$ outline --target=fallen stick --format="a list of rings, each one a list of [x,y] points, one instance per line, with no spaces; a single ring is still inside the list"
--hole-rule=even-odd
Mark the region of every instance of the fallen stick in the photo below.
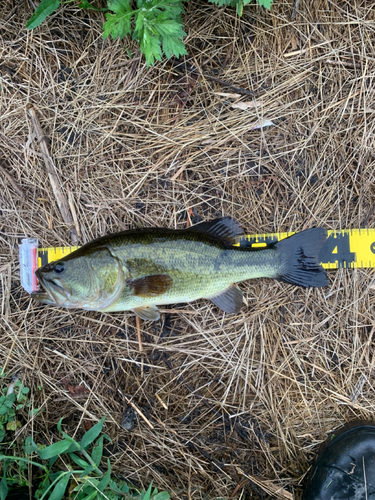
[[[18,186],[16,182],[13,178],[7,171],[5,168],[0,165],[0,171],[8,181],[9,183],[17,193],[20,197],[24,198],[24,193],[20,187]]]
[[[295,0],[294,6],[292,11],[291,18],[294,19],[296,18],[297,10],[298,12],[299,8],[300,0]]]
[[[151,429],[154,429],[154,427],[150,421],[147,418],[137,407],[131,400],[124,395],[124,397],[128,404],[132,406],[133,408],[138,414],[148,425]]]
[[[34,109],[30,107],[29,112],[38,143],[40,147],[54,195],[64,222],[70,226],[70,236],[74,245],[78,245],[79,239],[76,229],[74,227],[74,221],[69,206],[68,202],[62,190],[57,170],[49,153],[46,137],[42,129],[38,118]]]

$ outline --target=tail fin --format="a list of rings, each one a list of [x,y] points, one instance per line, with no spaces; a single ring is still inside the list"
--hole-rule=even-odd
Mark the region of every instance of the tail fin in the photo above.
[[[303,231],[276,243],[275,246],[280,253],[280,270],[277,279],[289,283],[304,287],[321,287],[328,285],[328,279],[325,270],[320,264],[318,258],[318,254],[327,238],[327,233],[326,229],[317,227]]]

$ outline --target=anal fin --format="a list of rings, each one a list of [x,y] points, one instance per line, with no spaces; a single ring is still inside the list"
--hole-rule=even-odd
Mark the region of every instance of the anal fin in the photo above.
[[[131,310],[142,319],[146,320],[155,321],[159,319],[160,318],[160,314],[158,308],[154,305],[150,305],[146,306],[142,306],[135,308]]]
[[[243,299],[243,295],[241,290],[237,287],[232,285],[228,288],[219,294],[213,297],[208,298],[218,307],[222,310],[227,313],[235,313],[239,312],[242,306]]]

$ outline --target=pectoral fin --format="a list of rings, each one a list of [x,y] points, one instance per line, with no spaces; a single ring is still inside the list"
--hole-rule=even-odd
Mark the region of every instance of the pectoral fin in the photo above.
[[[157,307],[153,305],[148,305],[150,306],[143,306],[132,309],[132,311],[142,319],[147,320],[155,321],[159,319],[160,315],[159,311]]]
[[[225,312],[230,313],[234,313],[239,312],[242,306],[243,299],[243,295],[241,290],[233,285],[228,288],[219,294],[213,297],[208,298],[218,307]]]
[[[145,276],[140,278],[130,280],[129,278],[126,282],[127,286],[132,290],[133,295],[148,298],[157,296],[161,295],[166,292],[171,286],[173,281],[171,277],[167,274],[160,274],[156,275]]]

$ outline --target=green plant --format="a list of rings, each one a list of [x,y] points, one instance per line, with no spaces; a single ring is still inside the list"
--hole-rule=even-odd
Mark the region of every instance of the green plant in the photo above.
[[[25,405],[29,406],[28,398],[29,388],[25,387],[16,377],[9,386],[3,387],[0,391],[0,444],[4,439],[7,431],[14,431],[19,427],[21,427],[21,423],[16,417],[17,412],[25,407]],[[6,375],[1,369],[0,374],[0,378],[5,379]]]
[[[106,20],[104,27],[103,37],[123,38],[132,33],[132,38],[139,41],[141,51],[145,56],[148,67],[157,60],[161,61],[163,52],[169,58],[187,54],[183,41],[186,34],[183,30],[182,14],[184,11],[182,2],[188,0],[135,0],[136,9],[130,0],[107,0],[107,8],[100,9],[93,6],[86,0],[81,0],[79,7],[85,9],[90,9],[105,12]],[[68,0],[64,2],[60,0],[42,0],[32,17],[27,21],[26,28],[32,29],[38,26],[62,4],[69,3],[74,0]],[[248,4],[252,0],[208,0],[218,5],[236,7],[238,15],[242,15],[244,5]],[[270,10],[273,0],[257,0],[258,4]]]
[[[103,453],[103,445],[105,439],[111,442],[110,437],[106,434],[101,434],[103,428],[105,416],[100,421],[85,433],[80,441],[76,441],[62,430],[62,418],[56,426],[64,438],[49,446],[44,447],[35,443],[31,437],[27,437],[25,441],[25,457],[0,455],[0,462],[3,461],[3,475],[0,485],[0,500],[5,500],[8,492],[8,486],[14,483],[14,472],[9,474],[8,469],[10,465],[16,463],[22,471],[26,467],[31,465],[40,470],[39,485],[34,497],[41,500],[61,500],[68,491],[70,500],[91,500],[98,499],[114,500],[127,499],[150,500],[166,500],[170,498],[168,492],[160,492],[150,485],[147,491],[140,492],[123,480],[111,477],[111,463],[107,458],[107,472],[101,471],[100,464]],[[60,457],[66,469],[54,471],[53,467]],[[42,462],[29,458],[35,454]]]

